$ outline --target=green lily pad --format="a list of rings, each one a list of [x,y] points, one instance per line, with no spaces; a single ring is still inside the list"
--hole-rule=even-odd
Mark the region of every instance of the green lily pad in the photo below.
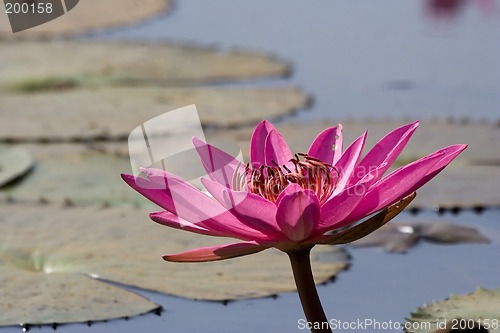
[[[9,22],[7,15],[0,15],[0,38],[7,39],[32,38],[39,38],[82,33],[99,29],[129,24],[143,20],[166,11],[170,5],[170,0],[108,0],[104,1],[98,0],[82,0],[73,8],[69,10],[66,14],[44,24],[13,34]]]
[[[158,85],[167,86],[192,85],[197,83],[236,80],[274,76],[284,76],[290,70],[287,64],[259,53],[238,51],[222,52],[213,48],[164,44],[150,44],[107,42],[83,42],[65,41],[48,43],[40,42],[0,42],[0,59],[9,66],[0,67],[0,86],[5,89],[28,93],[43,91],[46,84],[46,90],[51,90],[64,88],[68,89],[88,85],[92,86],[105,84],[126,85]],[[57,83],[67,83],[61,87]]]
[[[424,333],[439,332],[444,333],[461,331],[465,332],[468,330],[458,330],[461,328],[467,328],[472,332],[472,326],[479,332],[481,327],[485,331],[492,333],[500,332],[500,315],[498,309],[500,309],[500,289],[492,290],[478,289],[473,293],[461,296],[452,296],[444,301],[438,302],[419,308],[416,312],[412,313],[407,323],[414,327],[405,331],[408,333]]]
[[[274,119],[290,113],[307,105],[309,99],[297,89],[288,87],[278,88],[176,88],[114,87],[116,88],[86,89],[79,89],[61,92],[48,92],[35,94],[28,96],[24,94],[11,94],[0,96],[0,140],[9,141],[66,141],[102,139],[115,140],[125,140],[133,129],[150,119],[186,105],[196,104],[202,125],[221,127],[228,127],[256,123],[264,118]],[[38,119],[35,123],[30,119]]]
[[[439,175],[418,191],[420,195],[414,202],[414,207],[427,208],[451,208],[460,207],[464,208],[485,207],[496,207],[500,206],[500,191],[496,190],[500,187],[500,166],[466,165],[462,165],[468,160],[461,160],[460,156]]]
[[[129,189],[120,179],[120,172],[131,173],[131,168],[129,158],[108,154],[104,154],[93,150],[83,145],[74,144],[72,145],[32,145],[27,147],[37,160],[37,166],[28,177],[13,186],[0,190],[0,198],[24,202],[44,202],[67,203],[81,205],[95,204],[100,205],[118,205],[123,204],[153,206],[149,202]]]
[[[283,76],[289,72],[288,65],[261,54],[248,52],[220,52],[214,49],[191,46],[134,44],[129,43],[67,42],[52,43],[30,42],[0,42],[0,58],[10,65],[0,68],[0,141],[13,142],[83,141],[96,140],[125,140],[131,131],[147,120],[184,106],[196,103],[202,125],[224,128],[254,124],[264,118],[275,119],[284,116],[307,106],[310,99],[296,88],[288,87],[255,88],[249,87],[199,87],[200,84],[240,80],[270,76]]]
[[[141,299],[125,290],[106,284],[101,279],[161,292],[195,299],[224,300],[261,297],[296,289],[288,259],[285,253],[271,249],[258,254],[219,262],[188,264],[167,263],[160,258],[165,252],[174,253],[191,248],[233,242],[229,239],[203,236],[161,226],[150,221],[146,210],[138,209],[110,209],[62,207],[47,205],[23,205],[12,204],[1,206],[0,229],[0,290],[0,325],[12,325],[20,323],[50,323],[76,322],[131,315],[149,310],[157,306]],[[317,284],[327,281],[334,275],[346,268],[348,257],[342,249],[329,246],[316,247],[312,256],[313,268]]]
[[[34,162],[29,153],[25,149],[17,148],[9,148],[0,146],[0,188],[9,183],[19,178],[29,172],[33,166]]]
[[[386,252],[395,253],[404,253],[421,241],[425,241],[442,244],[475,243],[489,243],[491,242],[487,237],[483,235],[475,228],[440,222],[416,222],[414,223],[389,223],[372,233],[350,244],[350,246],[359,247],[364,247],[381,246]]]
[[[4,263],[0,263],[0,281],[2,285],[2,299],[0,303],[0,325],[7,326],[21,324],[41,324],[64,323],[104,320],[132,316],[152,311],[161,307],[136,294],[118,287],[92,279],[91,277],[80,274],[51,274],[8,267]]]

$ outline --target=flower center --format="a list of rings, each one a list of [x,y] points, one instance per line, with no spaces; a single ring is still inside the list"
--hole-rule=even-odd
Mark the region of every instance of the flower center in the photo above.
[[[293,165],[292,171],[285,165],[280,166],[272,160],[273,166],[266,165],[254,166],[247,164],[240,173],[241,164],[236,170],[233,177],[233,189],[238,190],[245,190],[252,193],[257,194],[266,199],[275,202],[280,194],[289,184],[293,183],[297,184],[303,188],[313,190],[317,196],[321,205],[327,201],[333,193],[335,189],[339,175],[337,169],[331,165],[323,162],[320,160],[302,153],[298,153],[290,161]]]

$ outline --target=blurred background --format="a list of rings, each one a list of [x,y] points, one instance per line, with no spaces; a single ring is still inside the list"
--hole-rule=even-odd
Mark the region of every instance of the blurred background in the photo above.
[[[387,254],[380,248],[349,248],[351,269],[341,273],[336,281],[318,288],[329,317],[345,321],[361,318],[402,322],[421,305],[456,294],[472,293],[477,287],[498,288],[499,269],[496,264],[500,238],[499,218],[500,152],[497,143],[500,138],[500,3],[495,0],[419,0],[337,1],[157,0],[85,0],[54,21],[13,34],[6,14],[0,16],[0,224],[0,248],[0,276],[11,262],[5,258],[14,243],[34,244],[29,251],[37,248],[36,228],[16,238],[15,223],[30,223],[23,211],[57,217],[65,209],[144,209],[144,219],[137,223],[151,224],[146,214],[154,208],[123,184],[118,173],[131,173],[127,140],[129,133],[146,121],[178,107],[196,104],[207,141],[227,145],[236,156],[240,149],[246,159],[252,127],[263,119],[269,119],[280,129],[295,151],[305,151],[314,137],[326,127],[344,123],[345,147],[368,128],[369,132],[368,148],[396,126],[419,119],[423,122],[398,163],[397,167],[452,143],[468,143],[470,148],[434,182],[422,189],[410,212],[402,214],[395,223],[445,222],[475,228],[490,238],[491,244],[446,245],[423,243],[404,254]],[[143,295],[165,309],[160,317],[151,313],[135,318],[30,328],[36,332],[102,332],[153,330],[191,332],[298,332],[297,320],[303,317],[297,296],[293,291],[270,298],[240,300],[226,304],[185,299],[186,292],[154,293],[143,282],[138,289],[117,285]],[[168,241],[158,246],[158,255],[168,251]],[[0,286],[0,304],[10,288]],[[0,332],[19,332],[20,327],[5,327]],[[192,168],[180,159],[179,172]],[[174,136],[167,144],[176,145]],[[62,234],[57,240],[65,244]],[[109,280],[130,284],[119,279]]]
[[[500,76],[498,70],[498,44],[500,32],[497,3],[493,1],[464,0],[456,1],[409,1],[405,2],[385,0],[377,3],[366,1],[352,3],[345,1],[306,3],[300,1],[280,2],[215,0],[210,2],[190,0],[176,4],[170,15],[132,28],[98,34],[91,39],[167,41],[204,44],[226,50],[235,48],[265,52],[292,64],[293,74],[288,81],[299,86],[314,97],[314,104],[308,112],[299,112],[298,120],[361,118],[392,118],[396,117],[486,120],[495,122],[499,120],[498,94]],[[276,82],[261,82],[265,86]]]

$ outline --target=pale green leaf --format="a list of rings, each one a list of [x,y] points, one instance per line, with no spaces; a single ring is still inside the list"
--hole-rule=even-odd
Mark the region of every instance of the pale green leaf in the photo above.
[[[0,38],[14,39],[33,38],[45,38],[56,35],[64,35],[81,33],[109,27],[124,25],[143,20],[159,14],[167,10],[170,5],[171,0],[108,0],[104,1],[98,0],[86,0],[78,2],[74,9],[69,10],[66,14],[46,23],[14,34],[10,27],[7,15],[0,15]]]
[[[36,271],[28,271],[23,268],[18,270],[11,267],[2,266],[0,268],[0,279],[2,296],[0,302],[0,325],[37,324],[43,324],[81,322],[111,319],[136,315],[148,312],[159,308],[159,306],[136,294],[110,284],[101,282],[81,274],[70,274],[60,273],[52,274]]]
[[[11,148],[3,146],[0,146],[0,188],[9,183],[19,178],[29,172],[35,163],[27,150],[19,148]]]
[[[225,88],[219,87],[203,88],[114,87],[103,87],[96,89],[84,88],[58,92],[43,92],[27,95],[21,93],[0,95],[0,140],[45,142],[50,141],[58,141],[69,142],[95,140],[126,140],[131,131],[150,119],[187,105],[196,104],[202,125],[225,128],[251,124],[255,124],[265,118],[274,119],[283,116],[307,105],[308,98],[297,89],[288,87],[276,88]]]
[[[131,173],[131,168],[129,158],[96,152],[81,145],[40,145],[28,147],[36,158],[37,166],[28,177],[19,183],[0,191],[0,199],[11,199],[15,201],[30,202],[51,202],[84,205],[94,204],[101,205],[134,204],[147,205],[147,201],[129,188],[120,178],[120,172]]]
[[[294,290],[295,286],[287,255],[275,249],[270,249],[254,255],[217,262],[189,264],[168,263],[162,260],[162,254],[179,252],[198,247],[235,242],[231,239],[202,236],[161,226],[149,220],[147,211],[140,209],[106,209],[69,207],[63,208],[50,205],[32,206],[12,204],[0,206],[0,280],[0,324],[69,322],[93,320],[131,315],[152,309],[155,305],[92,278],[98,278],[156,291],[195,299],[222,300],[261,297]],[[316,247],[312,257],[314,274],[318,283],[325,282],[347,266],[348,257],[343,250],[329,246]],[[30,298],[29,306],[18,306],[24,297]],[[63,308],[78,309],[74,311],[58,311]]]
[[[469,329],[475,325],[476,330],[481,327],[485,332],[496,333],[500,332],[500,300],[500,290],[491,290],[479,289],[472,293],[467,295],[457,296],[452,296],[444,301],[436,302],[420,308],[412,314],[408,321],[412,328],[407,330],[408,333],[430,333],[439,332],[443,333],[459,331],[460,325]]]
[[[253,52],[233,51],[223,52],[213,48],[196,46],[187,46],[167,44],[125,43],[111,42],[69,41],[48,43],[42,42],[0,42],[0,59],[10,65],[0,68],[0,87],[7,89],[25,93],[56,90],[74,89],[80,86],[94,86],[103,84],[126,85],[166,86],[175,87],[221,81],[227,81],[274,76],[284,76],[289,70],[288,65],[263,54]],[[75,85],[57,85],[58,81],[63,83],[67,80]]]
[[[480,233],[476,228],[441,222],[416,222],[410,223],[400,222],[387,223],[386,225],[369,235],[350,244],[355,247],[362,247],[381,246],[387,252],[402,253],[406,252],[411,248],[420,242],[425,241],[442,244],[475,243],[490,243],[489,239]]]

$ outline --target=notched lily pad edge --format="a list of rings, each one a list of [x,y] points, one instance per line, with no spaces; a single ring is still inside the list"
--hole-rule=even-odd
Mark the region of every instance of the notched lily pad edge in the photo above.
[[[277,300],[283,294],[297,293],[297,291],[289,291],[272,294],[265,296],[249,297],[237,299],[223,299],[219,300],[203,299],[195,299],[157,291],[121,283],[102,278],[84,274],[93,279],[125,289],[129,292],[137,295],[158,306],[146,312],[130,316],[123,316],[101,320],[93,320],[58,323],[20,323],[17,325],[12,325],[0,326],[0,328],[5,327],[21,327],[24,333],[28,331],[32,328],[36,327],[40,328],[45,327],[51,327],[55,330],[61,326],[65,326],[79,324],[85,324],[89,327],[95,324],[101,324],[113,321],[123,320],[127,321],[136,317],[154,314],[157,316],[161,316],[165,310],[163,306],[155,303],[140,292],[147,292],[165,296],[171,298],[176,298],[198,302],[204,302],[210,304],[218,303],[228,307],[229,304],[248,300],[269,299]],[[345,247],[339,247],[339,250],[345,257],[345,261],[341,263],[344,265],[339,271],[326,280],[320,283],[316,283],[317,286],[325,286],[335,282],[340,272],[345,272],[350,270],[352,265],[352,256]],[[325,246],[338,247],[337,245],[320,245]],[[320,259],[317,261],[329,261]]]
[[[128,135],[114,135],[104,133],[96,135],[91,135],[87,137],[77,136],[64,137],[60,136],[53,136],[49,135],[42,137],[34,138],[0,137],[0,144],[25,144],[29,143],[40,144],[62,144],[69,143],[82,144],[90,146],[95,143],[124,142],[128,141]],[[308,112],[314,103],[314,97],[304,92],[298,86],[291,86],[290,88],[295,89],[297,93],[302,93],[305,100],[302,104],[294,107],[290,107],[286,113],[272,117],[269,117],[269,121],[277,123],[282,122],[297,115],[299,112]],[[215,131],[240,129],[248,127],[255,126],[259,121],[255,119],[246,121],[241,121],[224,125],[208,121],[202,121],[202,128],[207,131]],[[105,150],[101,153],[114,153]],[[61,83],[66,82],[61,80]],[[67,81],[69,83],[74,81]]]
[[[500,289],[490,289],[479,287],[475,291],[465,294],[452,294],[441,301],[435,300],[430,303],[420,306],[414,311],[410,312],[409,316],[405,318],[406,323],[413,325],[417,324],[417,327],[409,327],[404,329],[405,333],[418,332],[446,333],[458,331],[463,332],[469,331],[478,332],[500,332],[500,326],[490,323],[489,321],[496,320],[497,325],[500,317],[490,308],[484,309],[484,302],[490,302],[490,300],[484,300],[484,296],[492,298],[499,296]],[[459,326],[461,321],[466,325],[464,330]],[[471,311],[471,307],[475,308],[471,313],[464,315],[463,310],[467,312]],[[418,328],[418,324],[427,322],[429,326],[425,325]],[[442,324],[446,324],[446,327],[438,327],[438,323]],[[482,327],[483,323],[488,325],[488,328]],[[472,321],[475,327],[470,327]],[[483,303],[479,298],[483,297]],[[470,306],[466,306],[469,301]],[[481,310],[478,312],[476,308]]]
[[[160,317],[165,310],[160,304],[158,307],[149,311],[132,316],[128,316],[112,318],[103,320],[91,320],[79,322],[57,323],[46,323],[42,324],[34,323],[20,323],[17,325],[0,326],[0,328],[5,327],[5,328],[12,327],[21,327],[22,331],[26,332],[35,327],[39,328],[46,327],[51,327],[55,330],[61,326],[65,326],[79,324],[84,324],[90,327],[95,324],[100,324],[107,323],[113,321],[123,320],[127,321],[136,317],[154,314]]]
[[[444,205],[440,206],[437,206],[433,208],[427,208],[419,206],[411,206],[405,210],[412,215],[417,215],[422,212],[429,211],[435,212],[438,215],[443,215],[449,213],[453,215],[457,215],[463,212],[471,211],[479,215],[480,214],[487,210],[500,210],[500,205],[474,205],[466,206],[468,205],[458,206],[449,206]]]
[[[304,92],[300,87],[294,86],[289,87],[296,90],[299,93],[304,93],[305,100],[302,105],[299,105],[295,107],[291,107],[286,113],[272,117],[265,118],[269,121],[273,123],[278,123],[283,122],[298,115],[300,113],[305,112],[309,112],[314,104],[314,97],[306,92]],[[216,131],[223,130],[235,130],[251,127],[256,125],[260,122],[256,120],[250,120],[246,121],[242,121],[235,123],[230,123],[225,126],[215,123],[208,121],[203,123],[202,126],[204,130],[212,130]]]
[[[345,256],[345,261],[343,262],[343,266],[341,271],[337,273],[336,273],[327,279],[323,282],[319,283],[316,283],[316,286],[326,286],[335,283],[339,277],[340,273],[345,273],[350,271],[352,267],[353,263],[353,258],[347,247],[343,246],[335,245],[326,245],[320,244],[317,246],[331,246],[335,247],[336,246],[340,247],[340,248]],[[322,261],[320,258],[318,261]],[[279,293],[276,297],[276,299],[279,295]]]

